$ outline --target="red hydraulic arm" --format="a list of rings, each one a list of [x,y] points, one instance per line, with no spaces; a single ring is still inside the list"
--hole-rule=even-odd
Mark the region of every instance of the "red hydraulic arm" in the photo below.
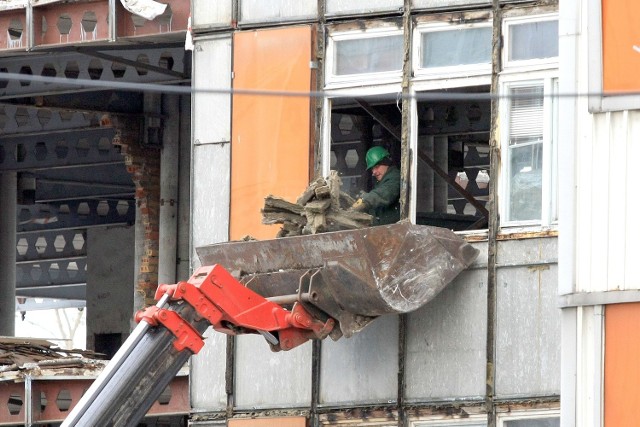
[[[199,317],[208,321],[215,330],[232,335],[247,333],[261,333],[271,345],[273,350],[289,350],[313,338],[323,339],[330,333],[335,325],[335,321],[331,317],[325,321],[317,319],[308,312],[300,302],[296,302],[290,311],[258,294],[242,284],[221,266],[217,265],[200,267],[188,281],[170,285],[159,285],[155,299],[159,300],[166,294],[174,301],[181,300],[193,307]],[[202,335],[176,312],[153,306],[137,313],[136,321],[143,320],[152,325],[162,324],[176,336],[174,347],[180,351],[187,348],[195,354],[203,347]]]

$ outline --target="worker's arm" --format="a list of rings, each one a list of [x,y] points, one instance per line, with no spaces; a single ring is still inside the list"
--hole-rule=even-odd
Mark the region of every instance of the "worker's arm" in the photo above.
[[[374,209],[380,207],[390,206],[398,201],[400,194],[400,171],[394,167],[388,171],[380,182],[373,190],[368,193],[363,194],[362,199],[369,207]]]

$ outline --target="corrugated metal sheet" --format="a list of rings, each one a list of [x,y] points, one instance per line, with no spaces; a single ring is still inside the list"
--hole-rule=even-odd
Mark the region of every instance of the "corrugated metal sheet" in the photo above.
[[[353,402],[364,403],[384,403],[396,401],[397,395],[398,349],[398,316],[384,316],[377,319],[361,332],[348,339],[344,338],[334,342],[329,339],[324,341],[322,347],[321,362],[320,403],[324,405],[348,404]]]
[[[471,398],[483,396],[485,391],[486,353],[487,273],[485,269],[477,269],[464,271],[430,303],[408,316],[406,362],[406,385],[407,401],[429,401],[460,397]]]
[[[585,131],[577,146],[577,186],[576,263],[577,291],[588,292],[615,290],[640,289],[635,267],[640,254],[635,238],[640,235],[640,223],[637,219],[637,214],[640,210],[640,199],[637,194],[635,161],[640,157],[640,111],[620,111],[591,115],[589,123],[581,127]]]
[[[257,335],[242,335],[237,338],[236,345],[236,359],[235,378],[236,390],[235,401],[238,408],[243,409],[249,409],[279,407],[308,407],[311,400],[311,362],[312,346],[309,342],[297,348],[293,351],[273,353],[264,337]]]
[[[240,6],[240,13],[239,24],[278,22],[292,21],[314,19],[317,17],[317,1],[285,0],[272,0],[268,1],[258,0],[242,0]]]
[[[193,140],[196,145],[230,141],[231,103],[230,94],[205,92],[208,90],[229,90],[231,86],[231,36],[201,39],[196,42],[197,47],[194,52],[193,87],[196,92],[193,97]],[[194,176],[199,179],[198,175]]]

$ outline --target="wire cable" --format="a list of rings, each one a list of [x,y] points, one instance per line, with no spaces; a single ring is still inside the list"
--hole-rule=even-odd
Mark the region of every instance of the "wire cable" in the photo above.
[[[332,89],[317,91],[300,91],[227,88],[195,88],[191,86],[153,83],[116,82],[86,79],[75,79],[14,73],[8,73],[0,72],[0,81],[13,81],[37,83],[65,85],[87,90],[115,90],[190,95],[198,93],[241,96],[240,95],[257,96],[288,97],[331,98],[347,98],[351,97],[368,98],[372,97],[382,100],[394,101],[402,99],[415,99],[419,101],[455,101],[466,100],[487,101],[495,99],[529,99],[534,96],[527,94],[519,95],[515,94],[473,93],[449,91],[423,91],[407,94],[403,94],[401,90],[392,93],[370,94],[364,95],[361,88]],[[640,95],[640,90],[631,92],[596,92],[574,93],[555,93],[541,95],[545,97],[567,98],[626,96],[635,96]],[[17,93],[15,97],[21,97]]]

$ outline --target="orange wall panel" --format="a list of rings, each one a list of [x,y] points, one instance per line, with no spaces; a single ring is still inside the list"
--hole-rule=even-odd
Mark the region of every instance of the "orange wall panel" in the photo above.
[[[300,427],[306,427],[306,418],[302,417],[280,417],[278,418],[266,418],[244,419],[232,419],[228,421],[228,426],[231,427]]]
[[[280,226],[263,226],[261,211],[266,196],[275,195],[294,202],[309,183],[310,147],[314,144],[311,140],[311,101],[310,97],[273,95],[265,96],[258,95],[234,94],[232,116],[230,240],[235,240],[247,235],[260,239],[274,238]],[[311,85],[312,30],[308,25],[290,28],[238,32],[234,34],[234,90],[253,90],[299,92],[309,92]]]
[[[628,303],[607,305],[605,311],[605,350],[604,373],[604,427],[614,427],[638,425],[638,409],[640,405],[640,327],[640,303]]]
[[[636,0],[602,0],[603,64],[603,91],[611,92],[640,91],[640,80],[637,75],[640,69],[640,26],[638,22],[640,15],[640,2]]]

